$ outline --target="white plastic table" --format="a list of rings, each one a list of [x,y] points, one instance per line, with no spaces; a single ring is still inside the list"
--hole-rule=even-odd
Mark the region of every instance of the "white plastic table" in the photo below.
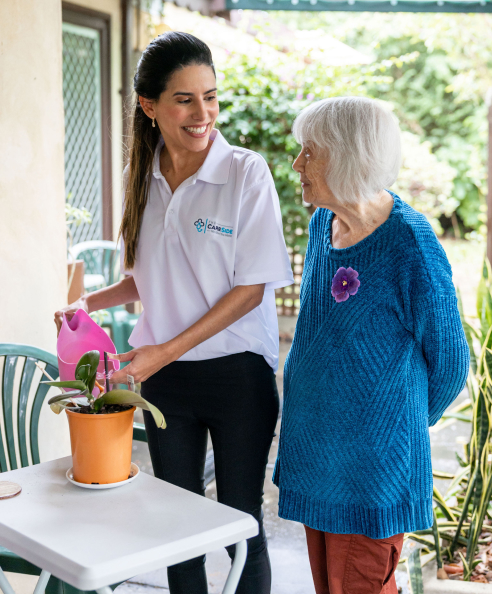
[[[43,569],[34,594],[42,594],[51,574],[80,590],[95,590],[100,594],[111,594],[109,585],[126,580],[138,574],[166,567],[198,556],[219,548],[236,544],[236,555],[222,594],[235,593],[245,563],[247,548],[246,539],[258,534],[258,525],[252,516],[174,486],[142,472],[134,481],[121,487],[104,490],[88,490],[73,485],[67,481],[65,473],[72,465],[71,456],[1,474],[0,480],[12,481],[21,485],[22,493],[14,498],[0,501],[0,544]],[[0,587],[5,594],[14,594],[13,590],[0,567]]]

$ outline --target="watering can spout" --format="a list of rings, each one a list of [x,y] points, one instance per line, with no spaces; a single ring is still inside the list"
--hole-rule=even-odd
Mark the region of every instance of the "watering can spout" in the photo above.
[[[116,347],[108,335],[84,310],[78,309],[69,322],[64,314],[62,325],[57,342],[57,353],[59,366],[60,380],[66,381],[75,379],[75,368],[81,356],[89,350],[98,350],[100,354],[100,362],[98,368],[98,374],[104,374],[104,352],[116,354]],[[108,371],[110,375],[120,367],[119,361],[110,359]]]

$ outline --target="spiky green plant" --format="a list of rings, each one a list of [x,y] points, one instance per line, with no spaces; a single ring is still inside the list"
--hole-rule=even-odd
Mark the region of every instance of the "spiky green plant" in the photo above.
[[[160,410],[133,391],[119,389],[100,394],[99,397],[94,397],[92,392],[96,383],[97,370],[100,359],[100,352],[96,350],[85,352],[77,363],[75,371],[75,380],[65,381],[47,381],[42,383],[63,389],[70,389],[72,390],[53,397],[47,402],[56,414],[67,408],[73,410],[88,405],[90,414],[101,414],[102,408],[106,405],[123,405],[135,406],[147,410],[151,413],[158,428],[166,428],[165,419]],[[82,406],[79,399],[86,399]]]
[[[409,571],[410,578],[409,583],[411,594],[424,594],[423,581],[422,576],[421,555],[420,557],[421,552],[420,549],[415,549],[410,555],[408,559],[408,563]]]
[[[434,487],[434,500],[436,504],[433,533],[435,537],[433,542],[424,536],[432,532],[426,529],[406,536],[422,544],[437,555],[438,567],[441,562],[440,538],[445,539],[449,543],[441,554],[451,561],[458,546],[466,548],[466,556],[460,554],[464,569],[463,580],[469,581],[475,567],[480,561],[475,559],[478,546],[489,541],[479,539],[483,531],[492,532],[492,527],[484,524],[486,517],[492,518],[492,314],[492,272],[490,264],[486,259],[477,293],[477,316],[474,324],[465,319],[461,297],[458,290],[458,303],[462,321],[471,356],[470,371],[467,382],[469,399],[445,414],[434,430],[438,430],[457,420],[471,423],[471,432],[469,442],[465,444],[463,457],[457,456],[460,467],[454,475],[434,471],[434,477],[451,481],[444,496]],[[412,571],[420,571],[416,564],[412,564]]]

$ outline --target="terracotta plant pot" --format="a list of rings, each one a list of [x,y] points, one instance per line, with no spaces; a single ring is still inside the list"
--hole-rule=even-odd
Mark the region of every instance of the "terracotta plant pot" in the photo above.
[[[109,414],[83,414],[70,411],[66,409],[70,432],[73,463],[73,475],[75,481],[90,484],[107,484],[126,480],[130,473],[132,448],[134,407],[126,411]]]

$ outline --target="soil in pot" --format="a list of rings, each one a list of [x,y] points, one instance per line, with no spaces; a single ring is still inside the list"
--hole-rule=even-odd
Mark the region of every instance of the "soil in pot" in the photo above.
[[[133,419],[135,407],[127,408],[119,412],[107,411],[102,414],[88,414],[82,411],[78,412],[67,410],[71,441],[74,481],[90,484],[107,484],[126,480],[130,473],[133,432]]]
[[[113,404],[115,405],[105,405],[99,410],[98,414],[111,414],[115,413],[122,412],[129,410],[134,407],[128,405]],[[80,407],[74,408],[70,411],[79,414],[93,414],[92,410],[90,406],[84,406]]]

